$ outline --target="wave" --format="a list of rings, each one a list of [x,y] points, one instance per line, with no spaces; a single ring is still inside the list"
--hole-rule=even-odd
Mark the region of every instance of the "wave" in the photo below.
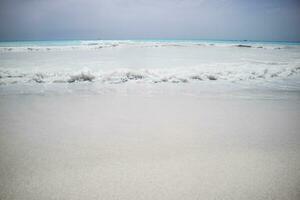
[[[73,50],[100,50],[104,48],[111,48],[131,46],[143,48],[165,48],[169,47],[173,48],[180,47],[193,47],[206,48],[204,47],[217,48],[223,47],[232,48],[243,48],[245,49],[250,48],[263,49],[276,50],[291,49],[289,50],[296,49],[300,49],[300,45],[273,44],[263,43],[250,43],[252,44],[244,43],[224,43],[200,42],[163,42],[155,41],[157,42],[135,41],[86,41],[80,43],[76,45],[54,46],[49,45],[35,46],[13,46],[9,47],[9,46],[0,47],[0,52],[24,52],[47,51],[63,51],[68,50],[66,51]]]
[[[85,70],[77,72],[21,72],[13,70],[0,70],[0,84],[2,85],[22,83],[64,83],[68,84],[84,82],[95,82],[115,84],[130,82],[145,83],[186,83],[200,81],[248,81],[263,80],[268,81],[274,79],[284,79],[300,73],[300,66],[293,67],[286,67],[278,69],[269,68],[265,68],[253,70],[247,70],[243,69],[237,70],[222,70],[204,71],[196,68],[187,70],[179,69],[168,69],[164,70],[160,69],[147,69],[141,70],[119,69],[111,71],[93,71]]]
[[[237,45],[233,45],[236,47],[248,48],[252,48],[254,46],[248,45],[244,45],[241,44]]]
[[[67,81],[67,82],[72,83],[78,81],[91,81],[95,79],[95,76],[89,72],[87,73],[81,72],[80,74],[72,75],[70,77]]]

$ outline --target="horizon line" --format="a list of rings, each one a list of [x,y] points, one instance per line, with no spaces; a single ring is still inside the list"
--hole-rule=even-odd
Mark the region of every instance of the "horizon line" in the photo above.
[[[190,39],[181,39],[175,38],[177,39],[171,38],[161,38],[157,39],[153,38],[141,39],[136,38],[120,39],[97,38],[91,38],[89,39],[85,38],[79,39],[81,38],[76,38],[72,39],[15,39],[1,40],[0,38],[0,42],[30,42],[49,41],[94,41],[98,40],[103,41],[124,41],[128,40],[133,41],[159,41],[199,41],[229,41],[248,42],[281,42],[296,43],[300,43],[300,40],[263,40],[257,39],[259,40],[247,39],[214,39],[200,38],[194,39],[196,38]]]

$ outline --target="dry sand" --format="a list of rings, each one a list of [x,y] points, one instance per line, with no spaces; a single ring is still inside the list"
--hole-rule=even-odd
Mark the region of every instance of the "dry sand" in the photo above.
[[[2,95],[0,101],[0,200],[51,199],[70,199],[141,200],[145,199],[180,200],[204,199],[257,200],[275,199],[300,200],[300,195],[300,104],[299,100],[278,100],[227,98],[202,98],[185,95],[175,95],[164,94],[148,96],[144,95],[129,95],[114,94],[84,95]]]

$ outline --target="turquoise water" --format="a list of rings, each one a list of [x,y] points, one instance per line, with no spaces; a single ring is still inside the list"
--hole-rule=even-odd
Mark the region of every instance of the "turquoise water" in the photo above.
[[[16,47],[37,46],[72,46],[87,45],[92,43],[119,42],[154,42],[169,43],[167,42],[176,43],[201,43],[222,44],[243,44],[247,45],[256,44],[282,45],[300,45],[300,42],[295,42],[273,41],[261,41],[239,40],[152,40],[148,39],[150,40],[52,40],[46,41],[48,40],[40,41],[10,41],[0,42],[0,47]]]

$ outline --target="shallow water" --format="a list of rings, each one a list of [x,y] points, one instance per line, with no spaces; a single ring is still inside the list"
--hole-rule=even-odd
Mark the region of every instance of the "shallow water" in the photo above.
[[[253,85],[259,85],[268,87],[272,85],[274,89],[278,87],[295,90],[300,88],[300,45],[285,43],[257,43],[241,42],[185,41],[81,41],[69,41],[65,43],[61,42],[52,47],[48,42],[40,43],[36,42],[34,46],[27,47],[27,43],[14,47],[0,47],[0,85],[1,89],[13,84],[25,85],[36,84],[65,84],[89,81],[99,83],[116,84],[132,82],[141,83],[190,83],[216,81],[236,83],[237,86],[246,84]]]

